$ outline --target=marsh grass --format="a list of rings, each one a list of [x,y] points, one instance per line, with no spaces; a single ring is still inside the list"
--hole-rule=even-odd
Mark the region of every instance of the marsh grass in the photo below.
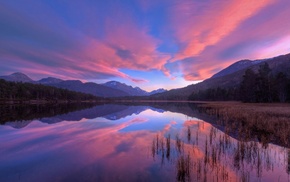
[[[168,161],[170,158],[171,149],[171,145],[170,134],[168,134],[166,138],[166,157]]]
[[[156,150],[156,142],[155,137],[152,142],[151,149],[151,153],[153,158],[155,158]]]
[[[198,143],[199,139],[199,133],[197,129],[196,134],[196,140],[195,141],[197,142],[195,142],[197,146],[198,146],[199,141]]]
[[[240,140],[248,141],[251,140],[259,141],[267,149],[268,144],[272,142],[290,148],[290,104],[256,104],[234,103],[208,103],[199,105],[199,112],[204,113],[212,117],[216,120],[216,124],[226,127],[224,129],[225,133],[234,135]],[[210,142],[211,144],[211,137]]]
[[[191,177],[190,179],[191,167],[191,159],[189,154],[185,155],[178,156],[180,157],[178,158],[176,168],[177,166],[177,180],[180,181],[190,181]]]
[[[183,152],[184,146],[184,144],[182,140],[181,139],[177,133],[176,136],[176,141],[175,139],[176,143],[176,146],[177,150],[179,153]]]
[[[188,125],[187,132],[187,139],[189,143],[191,140],[191,130],[189,126]]]

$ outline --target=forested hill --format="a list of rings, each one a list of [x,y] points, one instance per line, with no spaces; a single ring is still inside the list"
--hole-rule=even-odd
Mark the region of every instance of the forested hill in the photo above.
[[[30,100],[45,101],[80,101],[99,100],[102,98],[87,94],[81,93],[58,88],[54,87],[37,84],[28,83],[16,82],[9,82],[2,79],[0,79],[0,101],[26,101]]]
[[[244,61],[237,62],[225,69],[216,74],[212,77],[201,82],[196,84],[190,85],[186,87],[177,89],[173,89],[169,91],[159,94],[152,95],[150,99],[161,100],[187,100],[189,96],[193,93],[203,92],[207,90],[214,89],[218,90],[219,89],[224,89],[228,90],[233,89],[238,89],[240,86],[244,76],[247,69],[251,69],[257,75],[260,67],[267,63],[270,70],[269,76],[276,77],[279,73],[283,73],[287,78],[290,78],[290,52],[289,54],[278,56],[277,57],[260,60],[255,60],[249,63]]]
[[[237,100],[245,102],[267,103],[272,102],[290,102],[290,80],[285,73],[281,72],[275,75],[271,74],[272,71],[266,62],[260,66],[257,72],[251,69],[247,69],[244,74],[241,82],[239,86],[234,88],[223,88],[219,87],[215,88],[210,88],[205,90],[201,90],[197,92],[194,92],[190,95],[189,100],[199,100],[216,101]]]

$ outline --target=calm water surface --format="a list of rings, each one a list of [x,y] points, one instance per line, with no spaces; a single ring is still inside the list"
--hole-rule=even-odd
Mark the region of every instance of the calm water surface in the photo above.
[[[143,106],[139,104],[138,106],[105,104],[96,106],[89,106],[81,108],[63,109],[55,108],[60,106],[35,108],[24,107],[6,108],[8,115],[2,110],[0,130],[0,181],[109,181],[289,181],[290,161],[290,150],[281,146],[270,144],[265,147],[255,140],[244,142],[236,140],[234,136],[224,134],[222,126],[213,125],[185,104],[168,104],[151,106],[147,104]],[[20,117],[8,117],[14,113]],[[42,114],[33,116],[37,112]]]

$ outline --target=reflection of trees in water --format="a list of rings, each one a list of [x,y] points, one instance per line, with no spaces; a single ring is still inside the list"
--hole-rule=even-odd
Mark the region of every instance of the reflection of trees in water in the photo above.
[[[235,140],[228,135],[219,131],[215,128],[211,127],[208,133],[201,133],[201,131],[196,130],[196,134],[199,133],[198,136],[188,141],[188,136],[192,136],[193,128],[186,129],[187,132],[176,134],[175,138],[171,139],[169,134],[157,134],[153,140],[152,145],[152,155],[156,160],[160,159],[161,165],[174,165],[176,170],[176,179],[179,181],[249,181],[255,179],[262,179],[264,171],[269,172],[274,171],[277,164],[281,164],[280,152],[272,148],[263,146],[257,142],[251,141],[247,142]],[[290,170],[290,153],[288,149],[288,163],[284,162],[288,175]],[[167,161],[163,160],[166,154]],[[285,173],[281,170],[281,174]],[[278,175],[277,180],[280,178]]]
[[[64,114],[75,111],[92,107],[97,104],[93,103],[64,103],[62,104],[41,104],[19,105],[0,105],[0,124],[4,124],[7,122],[31,120],[38,118],[48,117],[52,117],[56,115]]]

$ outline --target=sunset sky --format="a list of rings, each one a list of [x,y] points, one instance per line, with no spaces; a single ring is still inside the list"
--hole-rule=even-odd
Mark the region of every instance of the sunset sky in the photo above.
[[[23,72],[35,80],[49,76],[64,79],[76,79],[101,83],[112,80],[116,80],[134,86],[138,86],[148,91],[159,88],[169,89],[182,87],[205,79],[236,61],[243,59],[258,59],[272,57],[290,52],[290,0],[158,0],[25,0],[0,0],[0,75],[6,75],[15,72]]]

